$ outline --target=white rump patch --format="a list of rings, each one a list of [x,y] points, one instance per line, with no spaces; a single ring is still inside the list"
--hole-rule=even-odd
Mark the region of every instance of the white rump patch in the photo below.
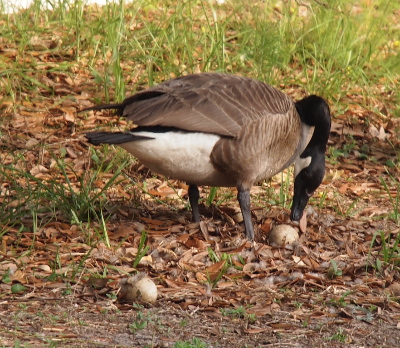
[[[171,178],[180,180],[199,185],[217,185],[220,174],[216,170],[212,164],[210,159],[210,155],[215,144],[221,137],[214,134],[195,132],[172,131],[163,133],[144,131],[142,132],[133,132],[133,134],[151,137],[154,139],[138,140],[118,145],[138,158],[146,166],[153,171]]]

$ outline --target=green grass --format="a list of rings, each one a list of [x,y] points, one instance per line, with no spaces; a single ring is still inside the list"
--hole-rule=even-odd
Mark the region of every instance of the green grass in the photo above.
[[[17,226],[21,229],[25,228],[25,221],[33,225],[34,232],[39,229],[42,221],[46,223],[56,219],[66,220],[73,224],[83,225],[83,221],[89,222],[94,219],[102,221],[104,217],[102,210],[107,201],[106,192],[109,187],[121,181],[121,173],[126,163],[117,157],[113,157],[116,162],[106,160],[108,154],[103,152],[100,159],[97,152],[93,150],[91,158],[94,163],[90,171],[81,172],[75,171],[73,167],[65,162],[63,158],[53,158],[54,164],[51,170],[45,178],[32,174],[28,167],[21,169],[13,164],[6,165],[0,164],[0,182],[6,184],[6,189],[0,202],[3,213],[0,218],[0,224],[4,226]],[[100,188],[96,188],[96,181],[101,180],[104,173],[109,173],[113,167],[119,168],[111,176],[105,185]],[[0,231],[0,236],[7,232],[7,228]]]
[[[226,316],[238,319],[245,319],[252,323],[254,323],[257,319],[255,315],[256,314],[248,314],[243,306],[238,307],[233,309],[231,308],[221,308],[220,311],[223,316]]]
[[[176,348],[204,348],[208,347],[207,343],[203,342],[200,338],[195,337],[191,339],[193,340],[187,341],[179,341],[175,343],[173,347]]]
[[[344,330],[345,329],[340,328],[339,329],[336,333],[331,336],[327,337],[326,340],[333,341],[337,341],[343,343],[345,343],[347,339],[347,336]]]
[[[129,325],[129,329],[135,334],[138,330],[142,330],[146,328],[150,320],[151,322],[152,320],[153,319],[149,316],[145,315],[142,311],[138,311],[136,315],[135,321],[131,324]]]
[[[337,101],[356,86],[360,86],[367,93],[381,77],[388,77],[387,84],[394,86],[390,78],[399,73],[400,63],[395,58],[399,50],[396,45],[399,29],[391,25],[395,4],[387,0],[376,1],[370,8],[359,0],[359,11],[352,9],[349,1],[339,0],[331,1],[328,6],[322,6],[312,1],[304,18],[298,13],[306,10],[293,1],[282,4],[279,14],[274,1],[255,6],[245,1],[226,2],[222,5],[207,1],[196,1],[160,3],[155,0],[142,0],[125,5],[123,1],[112,3],[102,9],[84,7],[80,1],[61,2],[55,3],[53,11],[40,10],[39,0],[27,10],[14,15],[2,15],[1,29],[4,42],[17,50],[16,59],[5,60],[1,64],[2,92],[16,102],[26,92],[41,94],[46,97],[55,92],[42,81],[43,70],[36,70],[37,66],[30,55],[30,49],[42,51],[58,63],[48,72],[56,75],[64,72],[73,77],[77,66],[82,66],[95,78],[97,87],[103,91],[102,101],[118,101],[124,98],[126,91],[133,92],[142,85],[150,85],[181,74],[203,71],[229,71],[255,77],[276,84],[293,84],[301,86],[309,93],[318,93]],[[54,40],[53,45],[62,40],[57,46],[41,47],[34,43],[34,35],[43,40]]]
[[[149,249],[149,245],[145,245],[147,238],[147,236],[146,231],[141,231],[141,237],[139,242],[138,251],[135,257],[135,259],[133,263],[133,267],[136,268],[143,257],[145,256]]]
[[[385,269],[389,268],[393,268],[396,270],[400,270],[400,233],[391,233],[391,231],[385,234],[385,232],[381,231],[377,231],[373,236],[371,243],[370,251],[368,257],[372,266],[377,272],[382,273]]]
[[[389,177],[389,184],[385,182],[385,181],[381,176],[380,180],[382,185],[384,189],[388,195],[392,208],[392,212],[389,217],[394,220],[397,224],[400,224],[400,180],[396,179],[388,170],[386,167],[386,171]],[[393,188],[395,192],[394,196],[393,197],[391,190],[390,191],[391,186]]]

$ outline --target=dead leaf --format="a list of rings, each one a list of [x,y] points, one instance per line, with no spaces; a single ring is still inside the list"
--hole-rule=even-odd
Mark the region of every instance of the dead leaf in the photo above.
[[[305,209],[303,213],[303,214],[299,222],[299,228],[302,233],[305,233],[307,229],[307,214]]]
[[[38,176],[38,175],[43,173],[47,173],[50,171],[47,168],[41,165],[37,165],[30,170],[30,174],[34,176]]]
[[[385,293],[386,292],[394,296],[400,297],[400,283],[396,282],[391,284],[385,289]]]
[[[378,138],[380,140],[385,140],[387,138],[387,134],[385,132],[384,128],[381,126],[379,130],[373,125],[372,124],[369,128],[369,133],[370,131],[371,136]]]

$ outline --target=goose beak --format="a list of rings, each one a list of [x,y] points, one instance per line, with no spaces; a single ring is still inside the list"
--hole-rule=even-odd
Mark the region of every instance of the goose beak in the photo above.
[[[325,157],[324,150],[318,151],[317,149],[313,154],[310,161],[306,158],[301,158],[295,165],[294,192],[290,218],[293,221],[300,221],[303,215],[303,212],[311,196],[319,186],[323,180],[325,169]]]
[[[299,174],[301,175],[296,176],[294,186],[294,193],[292,206],[291,211],[290,219],[293,221],[300,221],[303,215],[303,212],[308,202],[314,191],[310,191],[310,185],[315,177],[311,177],[307,175],[305,169]],[[317,185],[313,185],[313,189],[314,188],[318,187],[319,183]]]
[[[303,192],[302,194],[295,195],[293,199],[293,202],[291,210],[290,219],[293,221],[300,221],[303,215],[303,212],[306,206],[311,195],[307,195],[309,194]]]

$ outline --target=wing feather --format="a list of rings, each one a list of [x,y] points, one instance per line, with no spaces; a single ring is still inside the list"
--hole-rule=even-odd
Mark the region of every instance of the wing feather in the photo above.
[[[174,127],[185,130],[212,133],[230,137],[237,137],[240,133],[243,126],[247,123],[271,114],[287,114],[293,103],[289,97],[272,87],[259,81],[234,75],[213,73],[209,74],[201,74],[190,75],[167,81],[138,94],[126,99],[122,104],[123,108],[123,115],[139,126],[159,126]]]

